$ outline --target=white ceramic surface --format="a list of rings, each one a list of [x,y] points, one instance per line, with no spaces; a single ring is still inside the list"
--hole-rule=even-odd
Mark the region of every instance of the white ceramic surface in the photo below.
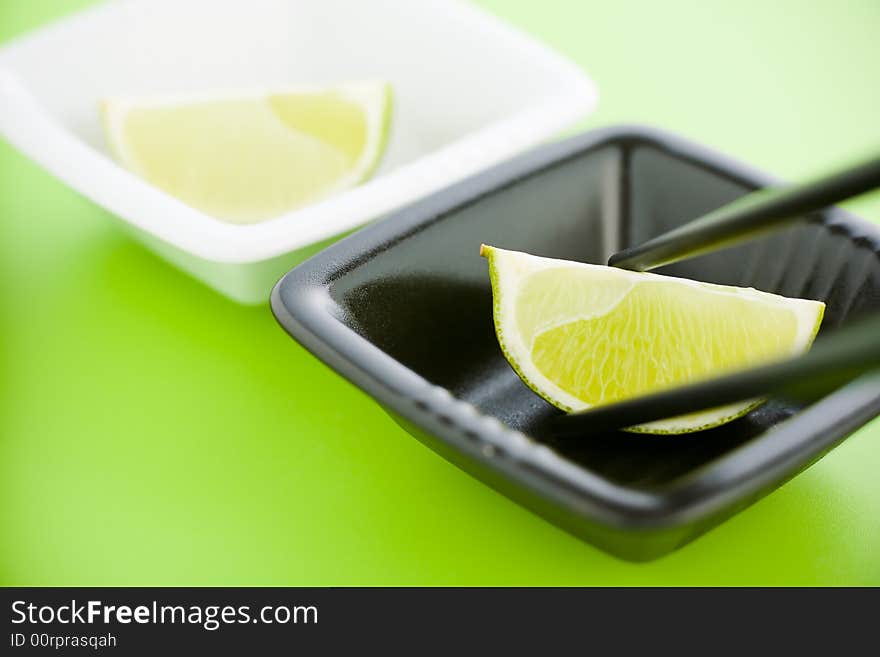
[[[262,303],[281,274],[324,242],[540,143],[587,114],[594,107],[597,95],[592,81],[572,63],[479,9],[458,0],[111,0],[10,43],[0,50],[0,134],[63,181],[120,218],[142,241],[173,263],[240,303]],[[380,168],[369,182],[321,202],[256,225],[224,224],[178,201],[119,166],[108,153],[99,120],[98,101],[109,96],[164,94],[332,83],[361,78],[389,79],[396,95],[390,145]]]

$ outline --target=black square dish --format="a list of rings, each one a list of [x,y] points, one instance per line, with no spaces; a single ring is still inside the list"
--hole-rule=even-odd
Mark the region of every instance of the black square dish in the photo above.
[[[523,385],[501,354],[493,329],[491,292],[486,263],[478,254],[481,242],[543,256],[601,263],[622,246],[639,243],[775,180],[666,133],[630,127],[594,131],[538,150],[432,196],[332,246],[288,273],[273,290],[272,309],[284,329],[321,359],[375,398],[404,429],[452,462],[560,526],[614,554],[630,560],[649,560],[676,549],[791,478],[880,412],[880,377],[860,378],[804,409],[774,399],[734,423],[695,434],[663,437],[616,432],[577,440],[554,439],[547,420],[560,413]],[[826,301],[825,332],[856,315],[880,311],[880,230],[833,208],[781,233],[665,268],[664,273]]]

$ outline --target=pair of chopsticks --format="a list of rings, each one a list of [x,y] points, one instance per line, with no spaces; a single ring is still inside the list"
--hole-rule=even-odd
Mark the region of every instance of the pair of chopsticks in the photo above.
[[[813,401],[851,380],[880,367],[880,317],[873,317],[834,332],[831,336],[818,340],[814,348],[805,355],[728,375],[558,417],[553,422],[558,436],[582,436],[682,415],[745,400],[772,395],[806,403]],[[772,230],[807,219],[805,215],[880,187],[880,155],[804,184],[759,190],[640,245],[625,249],[611,256],[608,265],[639,271],[644,271],[740,243]]]

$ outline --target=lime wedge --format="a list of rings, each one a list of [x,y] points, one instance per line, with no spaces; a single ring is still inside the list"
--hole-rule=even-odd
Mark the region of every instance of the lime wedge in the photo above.
[[[102,104],[106,137],[113,153],[129,169],[176,198],[222,221],[239,224],[254,223],[278,216],[341,191],[366,179],[375,169],[385,149],[391,112],[391,88],[386,82],[368,81],[340,85],[330,89],[306,89],[261,93],[190,98],[111,99]]]
[[[541,257],[482,245],[480,254],[488,259],[493,294],[495,331],[505,356],[520,378],[533,390],[559,409],[571,412],[613,402],[788,357],[808,350],[819,328],[824,311],[823,302],[788,298],[759,291]],[[633,427],[629,431],[666,434],[691,432],[715,427],[743,415],[762,401],[755,400]]]

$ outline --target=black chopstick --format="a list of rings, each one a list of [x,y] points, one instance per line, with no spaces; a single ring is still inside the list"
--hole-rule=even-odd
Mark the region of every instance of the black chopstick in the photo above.
[[[875,316],[839,330],[817,341],[815,347],[807,354],[776,363],[595,408],[556,417],[552,420],[554,433],[560,437],[583,437],[725,405],[731,403],[771,395],[805,403],[813,401],[851,380],[874,370],[880,371],[880,317]]]
[[[880,154],[856,165],[846,168],[804,184],[759,190],[637,246],[622,250],[609,258],[609,265],[639,271],[644,271],[743,241],[769,230],[803,219],[805,215],[880,187]]]

